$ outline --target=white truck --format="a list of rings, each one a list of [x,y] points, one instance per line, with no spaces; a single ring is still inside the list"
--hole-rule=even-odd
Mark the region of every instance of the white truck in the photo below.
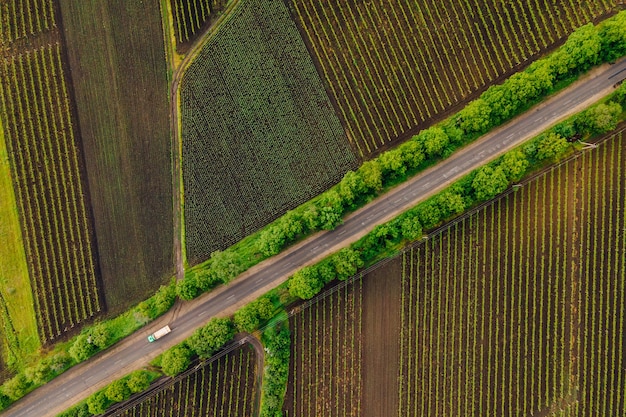
[[[166,325],[166,326],[156,331],[147,337],[149,342],[153,342],[159,339],[172,331],[171,330],[169,326],[170,325]]]

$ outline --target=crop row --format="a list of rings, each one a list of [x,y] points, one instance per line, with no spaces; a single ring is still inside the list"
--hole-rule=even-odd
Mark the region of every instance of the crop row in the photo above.
[[[94,316],[102,310],[96,276],[92,230],[84,185],[81,181],[81,153],[72,120],[67,87],[61,61],[61,48],[57,43],[4,61],[0,69],[2,73],[2,84],[0,90],[0,108],[4,126],[28,261],[41,339],[45,343],[53,340],[79,323]]]
[[[219,10],[223,9],[228,0],[171,0],[175,25],[177,41],[182,43],[193,40],[198,30],[202,28],[209,16]]]
[[[244,0],[200,53],[186,72],[181,87],[181,109],[183,141],[183,168],[187,253],[191,263],[207,259],[210,253],[235,242],[337,182],[356,162],[316,71],[297,30],[290,20],[286,6],[281,1]]]
[[[349,133],[350,138],[362,155],[366,155],[449,109],[564,38],[577,27],[610,11],[617,0],[591,2],[568,0],[557,4],[543,0],[496,2],[481,0],[456,0],[417,2],[407,0],[356,2],[345,0],[322,2],[315,0],[290,0],[293,15],[308,43],[338,107],[338,112]]]
[[[0,43],[5,42],[9,43],[21,38],[36,34],[57,26],[56,25],[53,0],[13,0],[0,3]]]
[[[483,415],[488,416],[565,415],[620,415],[624,413],[624,363],[623,350],[625,302],[624,281],[626,277],[625,238],[626,143],[620,134],[597,150],[551,171],[434,237],[403,255],[402,323],[398,415]]]
[[[290,406],[285,412],[286,416],[361,416],[361,396],[362,374],[361,368],[362,354],[361,336],[362,332],[362,280],[358,279],[316,302],[292,317],[290,326],[293,330],[292,353],[292,365],[287,396],[291,396],[291,401],[286,401]]]
[[[135,417],[184,416],[188,417],[205,416],[252,416],[256,401],[256,362],[255,354],[249,343],[242,348],[228,354],[206,364],[198,366],[195,372],[178,379],[152,394],[146,400],[127,409],[116,415],[126,417]]]

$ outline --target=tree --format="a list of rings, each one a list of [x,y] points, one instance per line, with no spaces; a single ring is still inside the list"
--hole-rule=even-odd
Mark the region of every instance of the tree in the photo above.
[[[611,18],[606,20],[599,26],[599,34],[602,44],[601,53],[605,61],[612,61],[626,54],[626,13],[622,12]]]
[[[91,343],[91,341],[87,334],[82,334],[77,337],[75,341],[70,348],[69,351],[70,356],[77,362],[81,362],[89,358],[95,353],[96,349],[95,345]]]
[[[442,128],[436,127],[431,127],[423,131],[418,134],[418,138],[423,144],[425,151],[429,158],[433,158],[439,156],[442,152],[444,148],[448,145],[449,141],[448,137]]]
[[[430,200],[423,203],[417,206],[415,212],[420,223],[424,229],[430,229],[432,228],[442,221],[442,217],[440,209],[434,201]]]
[[[289,291],[292,296],[302,299],[309,299],[316,295],[323,287],[324,283],[319,277],[317,269],[313,266],[309,266],[301,269],[294,274],[289,281]]]
[[[24,370],[24,373],[27,379],[31,381],[36,385],[42,385],[53,377],[53,372],[45,358],[35,365],[29,367]]]
[[[518,149],[516,149],[505,154],[500,165],[509,181],[515,182],[522,178],[526,171],[529,165],[529,162],[522,151]]]
[[[382,153],[378,158],[382,172],[384,177],[390,179],[400,177],[406,173],[406,167],[404,164],[404,160],[400,149],[394,149]]]
[[[171,348],[164,353],[161,360],[161,367],[164,374],[170,376],[175,376],[186,370],[190,365],[192,353],[184,344],[180,344]]]
[[[147,390],[150,384],[150,376],[148,372],[144,370],[138,370],[131,373],[126,382],[126,384],[132,393],[138,393]]]
[[[459,126],[466,133],[480,133],[485,131],[492,125],[491,116],[491,108],[484,99],[479,98],[471,102],[462,110],[458,114]]]
[[[380,165],[377,160],[370,160],[365,162],[358,168],[357,172],[362,179],[365,186],[367,190],[378,192],[382,187],[382,173]]]
[[[472,183],[476,197],[478,201],[485,201],[490,199],[505,190],[508,185],[508,180],[504,172],[503,168],[499,166],[494,169],[490,166],[481,167],[476,174]]]
[[[284,245],[286,240],[283,231],[281,227],[277,225],[271,225],[262,231],[257,241],[257,248],[264,256],[269,257],[274,255],[280,252]]]
[[[421,224],[418,219],[417,215],[413,213],[409,213],[403,217],[400,224],[402,236],[406,239],[411,241],[419,239],[423,236],[423,232]]]
[[[425,155],[423,149],[423,145],[417,138],[415,135],[412,139],[404,143],[398,148],[401,149],[404,164],[410,169],[414,169],[418,167],[425,159]]]
[[[107,398],[113,402],[119,402],[123,401],[127,399],[131,396],[131,390],[127,385],[125,380],[120,379],[115,381],[114,381],[108,385],[105,391]]]
[[[561,49],[565,52],[565,56],[559,57],[565,60],[564,63],[569,70],[576,70],[576,72],[581,72],[586,70],[599,62],[602,45],[602,40],[597,29],[591,22],[575,30],[569,37]]]
[[[301,215],[296,212],[291,210],[286,212],[278,222],[279,226],[282,230],[286,242],[287,241],[292,241],[299,235],[303,232],[303,226],[302,222]]]
[[[243,268],[241,257],[238,252],[231,250],[222,251],[218,250],[211,253],[211,262],[210,266],[211,272],[217,276],[221,281],[225,283],[229,282],[242,272]]]
[[[454,193],[450,191],[445,191],[437,196],[437,204],[440,208],[442,217],[446,218],[453,214],[458,214],[462,213],[465,209],[463,198],[460,194]]]
[[[556,162],[560,156],[564,153],[568,146],[567,142],[564,138],[557,134],[553,132],[549,132],[549,133],[540,137],[537,146],[536,153],[536,157],[541,160],[551,159]]]
[[[577,118],[576,122],[577,128],[585,133],[594,135],[606,133],[616,128],[619,114],[622,112],[622,108],[618,103],[610,102],[608,103],[602,103],[592,107],[585,111]]]
[[[111,334],[110,336],[110,331],[105,324],[98,324],[91,329],[89,333],[89,337],[92,344],[96,346],[97,348],[101,349],[105,348],[108,344],[110,340]]]
[[[274,313],[274,306],[268,297],[261,297],[239,309],[234,316],[234,322],[237,329],[243,332],[252,332],[258,328],[262,322],[272,317]]]
[[[196,281],[196,275],[186,275],[184,279],[178,282],[176,289],[179,297],[184,300],[189,300],[193,299],[198,296],[199,292],[200,292]]]
[[[227,318],[213,318],[204,326],[197,329],[187,341],[188,346],[201,358],[206,358],[211,356],[225,344],[233,338],[234,334],[234,327],[232,321]]]
[[[344,280],[354,275],[360,267],[364,264],[358,252],[350,248],[344,248],[333,255],[332,260],[336,275],[339,280]]]
[[[4,394],[12,400],[15,401],[24,396],[27,392],[30,387],[30,383],[24,374],[18,373],[17,375],[5,382],[2,386],[2,390]]]
[[[322,194],[317,203],[318,209],[318,225],[324,230],[331,230],[333,229],[342,222],[343,207],[341,199],[339,195],[336,191],[331,189]]]
[[[98,391],[87,398],[87,403],[89,412],[93,415],[103,414],[110,405],[110,402],[106,395],[104,391]]]
[[[341,197],[344,206],[350,206],[353,202],[361,197],[366,187],[364,182],[360,175],[353,171],[348,171],[343,178],[339,184],[338,189],[339,196]]]
[[[174,303],[176,299],[176,288],[172,285],[162,285],[154,296],[152,297],[154,309],[154,315],[150,318],[155,318],[160,315],[167,311]]]

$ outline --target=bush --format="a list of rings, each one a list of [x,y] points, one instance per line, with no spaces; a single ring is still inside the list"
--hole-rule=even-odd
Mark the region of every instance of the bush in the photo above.
[[[185,278],[177,283],[176,291],[179,297],[184,300],[189,300],[193,299],[199,295],[200,291],[196,280],[196,276],[190,274],[185,276]]]
[[[237,311],[234,316],[234,322],[237,329],[242,332],[252,332],[257,329],[258,329],[261,323],[271,318],[274,314],[274,306],[269,298],[264,296],[246,305]]]
[[[495,169],[488,165],[479,169],[475,176],[472,184],[475,192],[476,198],[479,201],[486,201],[491,199],[506,189],[509,183],[506,175],[502,167],[498,166]]]
[[[31,385],[30,381],[27,378],[24,374],[18,373],[17,375],[5,382],[2,386],[2,391],[4,395],[5,395],[13,401],[15,401],[24,396],[28,391]]]
[[[265,366],[263,378],[261,405],[259,417],[273,417],[282,416],[282,411],[289,373],[290,343],[291,345],[289,329],[282,324],[279,330],[273,327],[266,330],[263,334],[262,340],[266,351]]]
[[[131,396],[131,391],[123,378],[118,380],[114,381],[107,386],[105,392],[108,399],[112,402],[119,402],[123,401],[127,399]]]
[[[81,362],[91,357],[96,351],[95,345],[91,343],[89,336],[85,334],[80,334],[76,339],[70,348],[69,351],[70,356],[77,362]]]
[[[190,366],[192,353],[183,343],[182,345],[178,345],[171,348],[164,353],[161,360],[161,365],[163,373],[168,376],[175,376],[184,371]]]
[[[150,376],[148,372],[144,370],[138,370],[131,373],[127,379],[126,383],[128,387],[132,393],[138,393],[147,390],[150,384]]]
[[[201,358],[209,357],[213,354],[234,337],[234,327],[232,321],[227,318],[213,318],[204,326],[197,329],[187,341],[187,345]]]
[[[94,415],[103,414],[106,410],[111,404],[110,400],[107,397],[104,391],[98,391],[87,398],[86,402],[88,407],[89,412]]]

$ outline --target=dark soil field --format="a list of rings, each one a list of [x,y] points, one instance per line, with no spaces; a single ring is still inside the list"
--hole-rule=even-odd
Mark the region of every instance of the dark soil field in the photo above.
[[[243,0],[187,68],[181,83],[182,159],[184,190],[185,245],[188,264],[192,265],[208,259],[212,252],[229,246],[338,182],[347,171],[356,166],[357,160],[349,146],[319,77],[285,5],[281,1]]]
[[[197,416],[210,417],[254,417],[257,405],[258,397],[256,353],[250,344],[246,344],[241,347],[216,360],[196,366],[193,370],[175,378],[145,397],[110,415],[122,417],[193,417]]]
[[[290,319],[293,332],[292,371],[285,405],[289,416],[347,415],[370,416],[618,416],[626,412],[623,394],[626,387],[626,356],[624,316],[626,309],[626,138],[621,130],[595,148],[523,184],[521,188],[454,222],[389,262],[380,265],[355,282],[306,304]],[[345,373],[345,362],[352,364]]]
[[[357,1],[351,0],[288,0],[292,13],[314,59],[352,144],[366,157],[387,146],[395,140],[404,138],[455,110],[494,82],[524,67],[543,53],[559,44],[577,27],[606,15],[623,0],[557,1],[428,0],[424,1],[390,0]]]
[[[159,2],[117,2],[101,0],[85,2],[61,0],[60,7],[71,72],[80,132],[82,137],[97,238],[99,261],[103,280],[106,303],[110,313],[119,312],[129,305],[153,293],[174,272],[171,154],[167,73]]]

